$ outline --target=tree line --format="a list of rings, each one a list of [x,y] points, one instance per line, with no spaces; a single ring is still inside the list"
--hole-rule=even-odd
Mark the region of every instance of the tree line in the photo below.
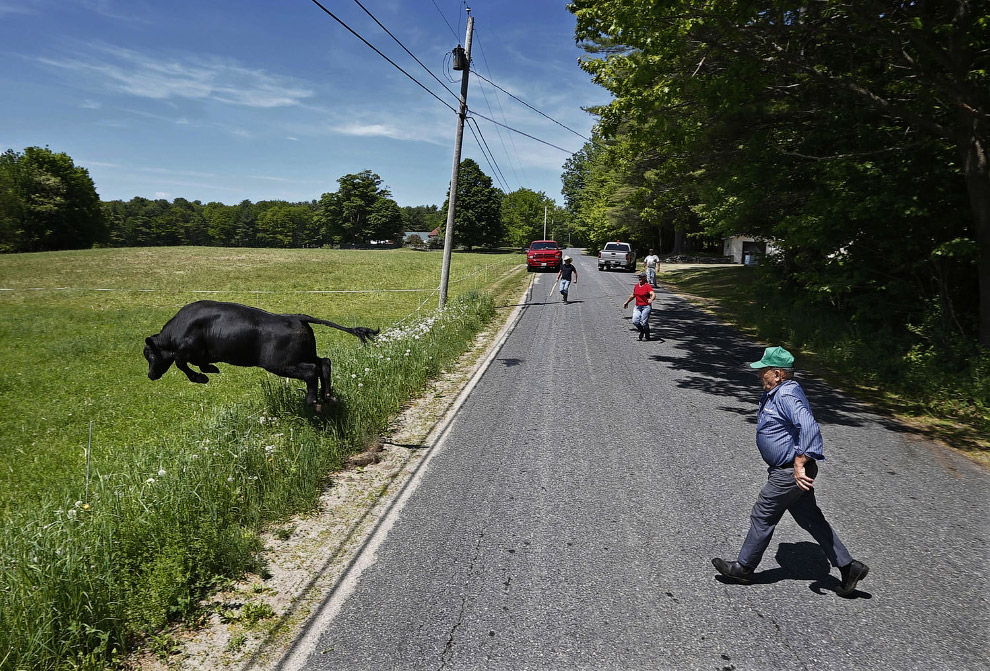
[[[766,264],[763,284],[801,304],[844,312],[854,324],[902,332],[906,327],[923,340],[990,342],[990,15],[980,3],[823,0],[816,2],[693,2],[689,0],[574,0],[567,6],[576,18],[576,37],[587,53],[580,66],[614,96],[610,103],[591,110],[599,117],[592,139],[567,162],[563,179],[566,206],[584,237],[597,242],[622,237],[664,250],[739,234],[771,240],[781,252]]]
[[[336,190],[309,202],[262,201],[233,204],[193,201],[179,197],[172,200],[135,197],[128,201],[116,200],[101,202],[87,169],[75,165],[70,156],[46,148],[30,147],[21,152],[9,150],[0,155],[0,252],[32,252],[105,246],[116,247],[190,245],[292,248],[366,246],[373,243],[401,244],[406,231],[426,233],[439,229],[438,239],[442,245],[447,215],[447,204],[399,207],[379,175],[369,170],[339,177]],[[460,165],[454,243],[467,248],[520,247],[541,236],[545,206],[558,224],[565,222],[564,214],[544,193],[522,188],[505,195],[472,159],[465,159]]]

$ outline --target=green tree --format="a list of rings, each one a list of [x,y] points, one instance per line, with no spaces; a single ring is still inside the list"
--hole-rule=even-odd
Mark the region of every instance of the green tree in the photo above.
[[[294,205],[284,202],[275,202],[261,212],[257,219],[257,241],[260,246],[283,248],[296,247],[302,246],[302,240],[312,220],[312,212],[306,204]]]
[[[464,159],[459,166],[456,204],[454,223],[454,243],[471,249],[475,246],[494,247],[500,244],[502,240],[501,203],[502,192],[493,185],[492,179],[484,173],[473,159]],[[445,235],[446,221],[439,234],[442,239]],[[449,202],[445,202],[441,210],[447,211]]]
[[[405,231],[416,231],[428,233],[442,225],[445,220],[445,213],[441,213],[437,205],[421,205],[409,207],[411,206],[402,207],[403,227]]]
[[[397,244],[401,243],[403,228],[402,212],[396,202],[390,198],[381,197],[374,204],[368,218],[368,225],[371,240],[382,241],[390,241]]]
[[[363,244],[375,239],[392,239],[401,229],[401,214],[379,176],[368,169],[360,173],[344,175],[337,180],[339,187],[337,193],[325,193],[320,199],[315,217],[316,224],[322,229],[327,240],[335,244]],[[389,200],[392,205],[380,202]],[[382,233],[385,237],[377,238]]]
[[[515,247],[526,247],[532,240],[542,239],[545,213],[549,208],[550,214],[545,216],[553,218],[555,214],[555,203],[542,192],[536,192],[525,188],[521,188],[504,196],[501,203],[501,219],[506,244]]]
[[[866,249],[877,239],[866,226],[870,220],[852,197],[837,208],[845,215],[863,215],[863,220],[828,231],[835,217],[822,217],[823,198],[796,177],[825,177],[834,194],[881,195],[866,201],[895,207],[887,216],[927,220],[928,231],[912,224],[902,230],[915,233],[913,254],[927,260],[955,231],[945,231],[939,217],[959,218],[955,194],[965,192],[967,209],[963,234],[978,252],[978,272],[972,276],[978,289],[979,340],[990,347],[990,72],[990,22],[979,4],[828,0],[820,2],[697,3],[686,0],[576,0],[568,6],[577,18],[577,34],[596,54],[582,65],[617,98],[601,111],[606,136],[614,139],[625,133],[644,158],[652,151],[663,180],[686,195],[705,226],[748,215],[750,224],[784,239],[790,266],[780,269],[800,281],[813,277],[822,289],[823,268],[835,270],[837,258],[846,258],[847,276],[865,290],[881,279],[871,275],[858,255],[846,256],[850,246]],[[912,192],[880,171],[891,168],[902,180],[925,169],[925,157],[942,162],[934,172],[959,184],[958,189],[939,181],[936,198],[914,191],[924,202],[912,203]],[[784,214],[789,221],[769,221],[760,207],[768,183],[785,188],[771,213]],[[680,186],[671,168],[686,156],[682,173],[692,180]],[[910,276],[909,255],[904,255],[900,276]],[[822,235],[801,239],[811,224]],[[745,174],[729,174],[742,166]]]
[[[71,158],[65,153],[56,153],[47,148],[27,147],[21,155],[9,149],[0,156],[0,251],[35,251],[85,248],[107,240],[107,229],[101,205],[93,182],[85,168],[75,166]]]
[[[214,201],[206,204],[203,210],[203,215],[206,225],[209,238],[212,244],[223,247],[235,245],[237,235],[238,207]]]

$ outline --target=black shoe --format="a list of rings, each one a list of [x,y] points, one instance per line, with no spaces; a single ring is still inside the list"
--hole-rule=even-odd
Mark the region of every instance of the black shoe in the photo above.
[[[638,338],[639,341],[642,341],[644,337],[644,332],[640,331]]]
[[[724,576],[742,584],[750,584],[753,573],[753,569],[747,568],[738,562],[734,561],[730,562],[720,558],[712,558],[712,563],[718,572]]]
[[[650,341],[651,339],[651,334],[649,330],[647,330],[646,332],[645,330],[645,335],[644,339],[647,341]]]
[[[854,592],[858,582],[866,577],[869,572],[869,567],[865,564],[854,559],[850,564],[840,567],[840,573],[842,577],[841,585],[835,592],[840,596],[847,596]]]

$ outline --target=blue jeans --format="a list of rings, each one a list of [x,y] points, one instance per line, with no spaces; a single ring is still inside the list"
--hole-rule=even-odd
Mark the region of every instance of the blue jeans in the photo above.
[[[649,329],[649,319],[652,309],[652,305],[645,305],[643,306],[635,306],[632,321],[633,325],[638,328]]]
[[[647,275],[647,282],[652,286],[656,286],[656,268],[647,267],[646,271]]]
[[[561,294],[567,294],[571,281],[565,279],[561,279],[559,285],[559,290]]]

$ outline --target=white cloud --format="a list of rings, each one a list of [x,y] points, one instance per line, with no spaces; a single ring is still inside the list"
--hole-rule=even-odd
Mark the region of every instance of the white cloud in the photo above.
[[[158,191],[154,195],[155,199],[161,199],[172,200],[173,196],[171,193]]]
[[[271,74],[263,70],[246,68],[230,60],[189,55],[179,58],[154,58],[131,50],[109,46],[92,47],[90,54],[80,53],[69,59],[38,58],[39,62],[80,75],[98,78],[108,87],[139,97],[160,100],[178,98],[196,100],[211,100],[232,105],[261,108],[287,107],[296,105],[313,95],[313,91],[294,78]]]
[[[0,0],[0,17],[16,14],[37,14],[41,3],[36,0],[28,0],[24,1],[14,0]]]

